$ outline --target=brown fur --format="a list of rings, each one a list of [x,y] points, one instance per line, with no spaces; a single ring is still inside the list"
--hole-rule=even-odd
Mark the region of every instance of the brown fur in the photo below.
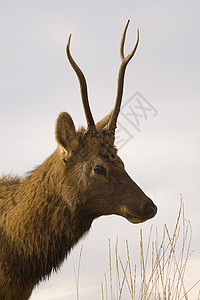
[[[127,201],[135,202],[135,213],[148,219],[148,209],[144,210],[145,201],[151,201],[128,176],[119,157],[108,132],[99,129],[97,133],[86,133],[82,130],[76,133],[70,116],[63,112],[58,118],[56,130],[56,136],[58,143],[58,149],[40,166],[23,178],[7,176],[2,177],[0,183],[0,300],[24,300],[29,298],[34,287],[41,280],[50,276],[51,272],[59,268],[64,259],[76,243],[89,229],[93,220],[100,216],[114,213],[122,215],[121,208],[125,206]],[[106,176],[94,174],[94,165],[101,163],[106,169]],[[127,188],[131,194],[131,185],[135,193],[130,200],[127,196]],[[65,120],[65,126],[60,120]]]
[[[58,145],[56,151],[39,166],[23,178],[4,176],[0,179],[0,300],[27,300],[30,296],[34,287],[43,279],[48,278],[52,272],[58,269],[72,248],[89,230],[93,220],[103,215],[117,214],[124,217],[132,223],[142,222],[155,216],[157,209],[153,203],[127,174],[114,146],[114,131],[122,97],[124,74],[126,66],[134,54],[137,47],[138,41],[130,54],[124,59],[123,48],[128,21],[122,37],[121,48],[122,64],[119,71],[117,99],[114,111],[95,125],[89,107],[86,82],[83,74],[72,58],[69,50],[70,36],[68,41],[67,50],[68,58],[79,79],[84,107],[89,130],[80,129],[77,133],[72,119],[68,113],[60,113],[56,123],[56,138]]]

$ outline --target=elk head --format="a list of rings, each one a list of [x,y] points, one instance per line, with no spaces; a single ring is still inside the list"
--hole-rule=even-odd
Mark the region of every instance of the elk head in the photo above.
[[[114,145],[116,125],[122,99],[125,70],[128,63],[133,56],[137,48],[139,40],[139,32],[137,29],[137,41],[132,51],[125,58],[124,53],[124,43],[129,20],[124,29],[121,41],[120,52],[122,60],[118,76],[118,84],[116,100],[114,108],[112,112],[99,122],[95,124],[89,105],[86,80],[82,72],[72,57],[70,51],[71,34],[69,37],[66,50],[68,59],[79,80],[83,105],[87,122],[87,129],[76,131],[73,121],[69,114],[64,112],[59,115],[56,126],[56,137],[58,144],[58,149],[60,157],[63,163],[62,165],[65,175],[65,184],[70,188],[68,192],[63,191],[64,198],[70,203],[72,212],[80,209],[86,217],[92,220],[102,215],[116,214],[124,217],[129,221],[133,223],[139,223],[156,216],[157,208],[151,200],[128,175],[124,168],[124,164],[117,154],[117,150]]]

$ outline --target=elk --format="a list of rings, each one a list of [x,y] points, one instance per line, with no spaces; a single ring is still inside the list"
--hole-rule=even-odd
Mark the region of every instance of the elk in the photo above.
[[[124,217],[133,224],[143,222],[155,216],[158,209],[153,202],[128,175],[114,145],[116,125],[122,99],[124,79],[126,67],[136,51],[139,40],[139,33],[137,29],[137,39],[133,49],[125,58],[124,53],[124,43],[129,22],[128,20],[122,35],[120,48],[121,60],[118,76],[118,85],[115,105],[112,112],[95,124],[89,105],[86,80],[83,73],[71,56],[70,48],[71,34],[69,37],[66,49],[67,57],[79,80],[82,100],[88,128],[76,131],[74,123],[70,115],[64,111],[57,117],[55,134],[58,147],[54,153],[39,166],[22,178],[9,176],[3,176],[0,180],[0,300],[25,300],[30,297],[33,289],[40,281],[49,277],[52,272],[58,269],[72,248],[89,230],[93,221],[100,216],[114,214]]]

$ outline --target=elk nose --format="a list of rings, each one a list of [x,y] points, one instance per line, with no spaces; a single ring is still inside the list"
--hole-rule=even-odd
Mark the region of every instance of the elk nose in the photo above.
[[[148,218],[152,218],[156,215],[157,211],[157,207],[153,202],[152,200],[151,202],[147,204],[146,209],[146,211]]]

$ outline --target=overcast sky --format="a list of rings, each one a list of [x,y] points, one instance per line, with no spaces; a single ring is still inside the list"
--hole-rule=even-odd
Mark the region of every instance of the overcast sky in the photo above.
[[[199,131],[200,127],[200,61],[199,56],[200,50],[199,17],[200,5],[199,1],[126,1],[100,1],[36,0],[32,1],[0,0],[0,134],[1,138],[0,151],[0,172],[22,175],[44,161],[56,148],[54,133],[55,121],[60,111],[67,111],[72,116],[77,128],[85,123],[77,79],[66,58],[65,51],[68,34],[73,33],[71,47],[73,54],[87,77],[91,107],[96,122],[111,110],[114,104],[116,89],[116,80],[120,62],[119,45],[122,31],[127,19],[131,20],[127,36],[126,53],[130,50],[136,39],[136,29],[140,28],[140,43],[134,58],[127,68],[122,112],[120,119],[118,146],[120,146],[119,154],[123,160],[129,174],[158,206],[158,213],[155,218],[141,225],[134,225],[120,217],[114,216],[103,217],[95,221],[88,235],[76,246],[58,274],[53,275],[49,281],[42,283],[32,294],[32,300],[51,299],[63,300],[75,299],[74,264],[77,265],[81,244],[83,249],[80,279],[81,300],[101,299],[100,283],[107,269],[108,238],[115,244],[116,236],[119,236],[121,251],[125,250],[124,239],[128,239],[131,245],[138,245],[140,227],[147,234],[152,223],[161,230],[165,222],[172,230],[179,210],[181,192],[185,205],[185,217],[191,221],[193,231],[192,240],[192,248],[194,252],[189,262],[189,285],[199,279],[200,259],[200,240],[199,236],[200,220],[200,161],[199,157],[200,149]],[[145,113],[140,110],[135,111],[141,117],[126,119],[127,102],[133,107],[142,103],[146,108]],[[121,139],[127,143],[122,145]]]

